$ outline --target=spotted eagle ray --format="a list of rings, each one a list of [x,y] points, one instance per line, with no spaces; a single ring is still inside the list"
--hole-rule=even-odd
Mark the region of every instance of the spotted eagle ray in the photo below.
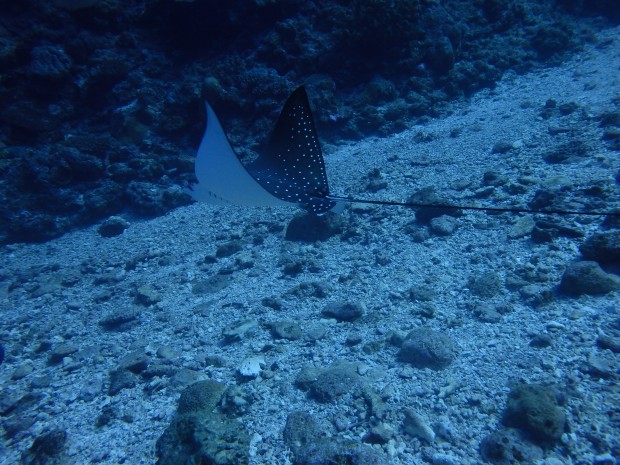
[[[195,164],[195,174],[198,181],[187,191],[195,200],[220,205],[259,206],[297,206],[319,216],[331,210],[338,211],[345,203],[359,203],[417,208],[434,208],[496,212],[591,215],[596,216],[620,216],[620,211],[578,211],[554,209],[533,209],[514,207],[459,205],[444,203],[422,203],[350,198],[330,194],[324,161],[305,87],[300,86],[290,95],[283,108],[268,142],[266,150],[252,164],[244,164],[236,154],[211,106],[205,101],[207,120],[206,129],[197,153]]]

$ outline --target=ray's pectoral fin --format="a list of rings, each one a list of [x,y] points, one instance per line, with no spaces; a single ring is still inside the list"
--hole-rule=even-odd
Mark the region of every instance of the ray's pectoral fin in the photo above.
[[[195,160],[195,173],[198,183],[191,186],[191,190],[186,190],[195,200],[218,205],[261,206],[291,206],[290,202],[284,201],[274,196],[261,185],[250,173],[239,159],[233,149],[212,108],[206,102],[207,125]]]
[[[273,195],[281,199],[294,203],[315,214],[322,214],[335,208],[336,202],[328,198],[329,190],[324,162],[305,88],[301,86],[290,95],[283,108],[268,142],[267,149],[249,169],[257,180]]]

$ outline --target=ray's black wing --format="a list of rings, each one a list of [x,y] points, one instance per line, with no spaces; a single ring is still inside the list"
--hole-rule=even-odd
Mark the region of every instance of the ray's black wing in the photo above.
[[[329,191],[324,162],[305,88],[301,86],[294,91],[285,103],[268,143],[267,149],[249,169],[253,177],[272,195],[284,201],[297,203],[303,208],[315,214],[322,214],[332,209],[337,203],[327,198]]]

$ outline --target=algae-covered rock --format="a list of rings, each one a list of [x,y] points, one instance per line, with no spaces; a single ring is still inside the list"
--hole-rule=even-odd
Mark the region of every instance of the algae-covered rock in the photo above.
[[[418,368],[430,368],[434,370],[440,370],[445,368],[451,364],[455,359],[457,354],[457,347],[448,335],[443,333],[424,328],[417,328],[410,332],[406,337],[401,347],[399,355],[400,359],[413,365]]]
[[[520,429],[530,436],[534,441],[541,443],[554,443],[560,439],[566,428],[566,417],[564,412],[558,405],[556,396],[552,388],[540,385],[520,384],[512,389],[509,395],[508,404],[504,413],[503,422],[508,426],[512,426]]]
[[[182,392],[177,409],[177,413],[181,415],[195,413],[202,410],[209,411],[213,410],[217,405],[221,398],[225,390],[225,385],[216,381],[210,380],[206,380],[195,383],[188,387]]]
[[[235,416],[221,410],[217,407],[224,394],[226,389],[224,384],[211,380],[196,382],[184,390],[181,395],[176,415],[157,442],[156,451],[158,458],[157,465],[186,465],[192,463],[201,463],[215,465],[243,465],[249,463],[249,437],[242,424],[236,420]]]

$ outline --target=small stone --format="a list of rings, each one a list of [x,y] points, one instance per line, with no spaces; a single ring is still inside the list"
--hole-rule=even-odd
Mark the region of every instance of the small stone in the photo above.
[[[480,303],[475,307],[473,312],[477,319],[483,322],[490,323],[496,323],[500,322],[501,318],[501,314],[497,310],[493,304],[487,303]]]
[[[12,381],[13,380],[19,380],[24,378],[33,372],[34,368],[29,364],[23,364],[16,367],[11,376]]]
[[[253,378],[257,377],[266,366],[266,362],[264,356],[255,356],[244,359],[238,369],[239,374],[245,377]]]
[[[430,444],[434,443],[435,433],[422,416],[410,408],[406,408],[404,411],[405,417],[403,423],[403,430],[410,435],[418,438]]]
[[[52,348],[50,356],[50,363],[54,364],[59,363],[66,357],[70,356],[71,354],[76,353],[78,349],[75,345],[68,343],[62,343]]]
[[[132,309],[120,309],[111,313],[98,322],[104,329],[118,331],[125,331],[136,325],[139,321],[139,311]]]
[[[240,341],[250,334],[254,332],[258,326],[258,323],[254,320],[242,320],[234,323],[230,325],[223,330],[223,335],[226,340],[230,342],[236,341]]]
[[[546,334],[537,334],[532,337],[532,338],[529,344],[531,346],[529,347],[540,348],[546,348],[552,345],[552,339],[550,335]]]
[[[121,369],[117,369],[110,371],[110,384],[108,390],[109,395],[113,396],[117,394],[124,389],[130,389],[136,386],[138,380],[138,376],[127,370]]]
[[[588,370],[591,375],[597,378],[609,379],[613,377],[616,371],[616,367],[614,363],[610,360],[602,356],[595,354],[591,354],[588,359]]]
[[[137,350],[126,356],[122,358],[119,364],[119,368],[122,369],[128,370],[136,374],[137,374],[145,370],[148,366],[150,360],[148,356],[141,350]]]
[[[225,288],[231,283],[232,279],[230,275],[226,274],[217,274],[205,280],[197,282],[193,285],[192,292],[196,295],[200,295],[211,294],[216,293]]]
[[[374,444],[386,444],[393,437],[394,433],[390,428],[383,424],[379,424],[379,425],[372,427],[368,433],[363,437],[363,441],[367,443]]]
[[[494,144],[494,145],[492,149],[492,153],[494,154],[498,153],[500,154],[504,154],[508,152],[512,149],[513,149],[513,144],[512,142],[504,141],[499,141]]]
[[[137,302],[146,306],[153,305],[161,301],[162,297],[154,286],[150,284],[146,284],[141,286],[137,288],[136,293],[136,298]]]
[[[532,215],[528,215],[520,218],[512,225],[508,232],[508,237],[511,239],[516,239],[529,236],[532,232],[535,226],[535,222],[531,216]]]
[[[355,321],[364,315],[364,309],[363,304],[346,302],[334,302],[329,304],[328,304],[322,312],[322,314],[328,317],[334,318],[339,321],[350,322]]]
[[[268,324],[271,330],[273,337],[277,339],[296,340],[303,338],[303,332],[300,326],[297,322],[291,321],[280,321]]]

